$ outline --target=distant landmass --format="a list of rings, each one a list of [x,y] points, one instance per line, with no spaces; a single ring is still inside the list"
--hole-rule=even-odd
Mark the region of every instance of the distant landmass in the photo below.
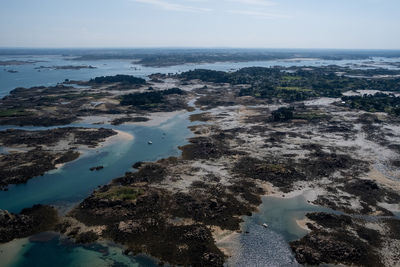
[[[217,48],[213,49],[199,48],[181,48],[127,49],[30,49],[4,48],[0,50],[0,55],[63,55],[77,61],[90,60],[119,59],[131,60],[140,65],[152,67],[171,66],[192,63],[238,62],[257,61],[294,59],[315,58],[326,60],[341,60],[368,59],[374,57],[400,57],[400,50],[355,50],[323,49],[239,49]]]

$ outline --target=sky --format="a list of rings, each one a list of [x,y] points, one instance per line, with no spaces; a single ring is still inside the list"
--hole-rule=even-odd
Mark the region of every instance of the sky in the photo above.
[[[46,48],[87,47],[229,47],[254,48],[326,48],[349,49],[400,49],[400,0],[0,0],[0,47],[42,47]]]

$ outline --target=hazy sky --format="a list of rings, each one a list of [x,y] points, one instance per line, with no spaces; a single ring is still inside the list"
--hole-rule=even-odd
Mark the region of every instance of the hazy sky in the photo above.
[[[19,46],[24,47],[246,47],[269,48],[333,48],[400,49],[400,0],[0,0],[0,46],[5,47]]]

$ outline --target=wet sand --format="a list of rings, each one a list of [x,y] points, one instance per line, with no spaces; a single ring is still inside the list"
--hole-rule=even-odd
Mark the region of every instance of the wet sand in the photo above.
[[[124,131],[112,129],[116,132],[117,132],[117,135],[111,136],[107,138],[104,142],[100,143],[98,147],[104,147],[117,142],[122,142],[131,141],[135,138],[134,137],[133,135],[129,133]]]
[[[20,253],[20,251],[23,247],[29,243],[29,242],[28,238],[24,238],[22,239],[17,239],[7,243],[1,244],[0,245],[0,257],[1,261],[0,262],[0,266],[11,266],[11,264],[17,260],[17,257]]]

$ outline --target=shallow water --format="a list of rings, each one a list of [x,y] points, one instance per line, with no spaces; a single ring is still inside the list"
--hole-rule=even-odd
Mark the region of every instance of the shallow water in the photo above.
[[[231,266],[299,266],[294,257],[289,247],[288,242],[301,238],[309,232],[299,226],[295,221],[304,219],[306,214],[310,212],[327,211],[332,210],[310,204],[301,195],[293,198],[263,197],[262,202],[258,212],[249,217],[245,217],[242,233],[236,241],[239,246],[234,257],[229,260],[228,265]],[[265,223],[269,226],[266,228],[262,225]]]
[[[12,212],[18,212],[22,209],[39,203],[54,205],[63,212],[68,210],[88,196],[96,187],[108,183],[114,178],[121,176],[127,171],[132,170],[132,164],[138,161],[152,161],[166,157],[179,155],[178,146],[184,145],[191,132],[187,127],[192,124],[188,119],[189,114],[180,114],[157,126],[147,127],[132,125],[112,126],[112,128],[127,132],[135,136],[132,140],[114,142],[102,148],[91,150],[77,160],[67,164],[59,170],[49,172],[43,176],[34,178],[23,185],[10,186],[9,191],[0,191],[0,209],[6,209]],[[2,254],[0,253],[0,266],[157,266],[155,261],[143,256],[132,257],[124,255],[121,248],[105,244],[93,246],[97,249],[75,245],[57,237],[50,240],[39,242],[28,241],[22,246],[15,246],[14,251],[16,255],[11,263],[3,265],[1,261]],[[103,165],[104,169],[97,172],[90,172],[89,167]],[[105,125],[90,125],[80,124],[72,126],[93,127],[105,127]],[[21,127],[28,130],[48,129],[44,127]],[[148,140],[152,140],[153,145],[148,145]],[[10,242],[18,244],[19,240]],[[8,127],[0,127],[3,131]],[[104,254],[104,250],[109,252]]]
[[[156,261],[146,256],[141,256],[131,257],[123,254],[123,249],[112,244],[96,244],[81,246],[75,244],[61,237],[57,234],[51,233],[43,233],[41,238],[35,238],[30,241],[16,243],[16,248],[19,256],[8,262],[7,266],[13,267],[28,266],[48,267],[59,266],[86,266],[90,267],[105,266],[132,266],[136,267],[143,266],[158,266]]]
[[[177,147],[184,144],[191,133],[188,127],[190,123],[187,118],[189,114],[180,114],[160,125],[155,127],[147,127],[131,125],[118,126],[113,128],[127,132],[135,136],[133,140],[115,142],[102,148],[91,150],[77,160],[66,164],[60,169],[56,171],[52,171],[42,176],[31,179],[26,184],[10,186],[8,191],[0,191],[0,209],[6,209],[12,212],[18,212],[22,209],[39,203],[44,204],[50,204],[63,207],[67,207],[82,200],[99,185],[107,184],[111,179],[123,176],[125,172],[131,170],[132,164],[138,161],[153,161],[164,157],[173,156],[177,156],[180,152]],[[91,172],[89,168],[95,166],[104,165],[104,170]],[[148,145],[148,140],[152,140],[153,145]],[[38,129],[38,127],[31,127],[28,129]]]

